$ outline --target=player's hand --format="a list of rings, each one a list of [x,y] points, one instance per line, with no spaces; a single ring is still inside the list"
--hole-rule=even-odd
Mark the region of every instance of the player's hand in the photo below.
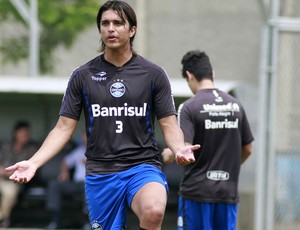
[[[189,145],[185,146],[182,148],[177,152],[175,157],[177,164],[182,165],[188,165],[195,162],[194,151],[200,148],[200,145],[196,144],[198,145]]]
[[[9,178],[11,180],[15,182],[16,183],[26,183],[30,181],[35,174],[37,168],[32,162],[28,161],[22,161],[6,168],[5,170],[10,173],[12,173]]]
[[[163,162],[167,164],[171,164],[175,159],[175,154],[170,150],[172,149],[166,148],[161,152],[163,153],[161,153],[163,160]]]

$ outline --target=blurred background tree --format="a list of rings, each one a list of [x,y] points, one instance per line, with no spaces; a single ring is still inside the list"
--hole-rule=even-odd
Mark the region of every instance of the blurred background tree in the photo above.
[[[41,73],[50,73],[53,67],[52,54],[58,45],[63,45],[66,47],[71,47],[77,36],[86,28],[90,26],[94,23],[96,27],[96,17],[100,2],[99,0],[50,0],[52,1],[38,0],[38,15],[40,38],[40,64],[39,68]],[[28,58],[29,54],[29,32],[27,33],[16,36],[4,38],[0,45],[0,51],[4,62],[11,62],[15,63],[23,59]],[[0,23],[4,23],[12,19],[17,23],[25,27],[29,26],[23,19],[13,5],[10,0],[0,0]]]

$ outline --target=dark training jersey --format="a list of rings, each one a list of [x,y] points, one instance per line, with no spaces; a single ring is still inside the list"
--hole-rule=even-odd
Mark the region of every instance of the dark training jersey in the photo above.
[[[185,102],[179,107],[179,122],[184,134],[185,142],[196,144],[200,144],[201,148],[194,153],[196,162],[195,163],[184,167],[184,175],[180,187],[180,194],[185,198],[201,202],[211,202],[238,203],[238,182],[240,170],[242,151],[242,146],[251,143],[254,139],[244,110],[240,102],[235,98],[226,93],[216,89],[204,89],[199,91],[196,95]]]
[[[88,140],[86,153],[87,161],[86,167],[87,171],[87,175],[99,173],[108,173],[122,171],[143,163],[147,163],[160,167],[159,150],[156,143],[154,126],[155,116],[158,120],[167,116],[176,114],[174,103],[169,80],[167,75],[162,68],[146,60],[142,57],[138,55],[134,55],[128,62],[121,67],[117,67],[105,60],[102,54],[79,68],[75,69],[69,81],[63,100],[60,112],[60,115],[79,120],[82,109],[84,110],[86,131]]]

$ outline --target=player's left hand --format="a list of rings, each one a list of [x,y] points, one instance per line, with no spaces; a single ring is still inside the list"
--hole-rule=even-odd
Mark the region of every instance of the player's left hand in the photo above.
[[[200,145],[198,144],[194,145],[189,145],[185,146],[182,148],[177,152],[175,157],[177,164],[182,165],[187,165],[191,164],[195,162],[194,151],[200,148]]]

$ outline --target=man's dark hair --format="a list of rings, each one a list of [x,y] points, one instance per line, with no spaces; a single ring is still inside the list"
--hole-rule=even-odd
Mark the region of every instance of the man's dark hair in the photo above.
[[[129,4],[123,1],[119,0],[110,0],[101,6],[98,12],[97,19],[97,26],[100,33],[100,31],[101,23],[100,23],[103,12],[107,11],[107,10],[111,9],[117,12],[121,19],[125,22],[127,18],[131,30],[132,26],[137,27],[137,20],[135,12]],[[105,45],[103,41],[101,41],[101,47],[100,51],[103,52],[105,49]],[[135,37],[135,33],[130,39],[130,43],[131,49],[132,49],[134,37]]]
[[[25,121],[21,120],[23,121],[20,121],[16,122],[13,130],[14,132],[22,128],[30,128],[30,126],[29,122]]]
[[[182,74],[183,78],[187,78],[186,70],[193,74],[198,81],[200,81],[204,79],[208,79],[213,81],[213,71],[209,58],[206,54],[206,53],[199,50],[194,50],[187,52],[183,57],[181,63],[183,66],[182,70]]]

